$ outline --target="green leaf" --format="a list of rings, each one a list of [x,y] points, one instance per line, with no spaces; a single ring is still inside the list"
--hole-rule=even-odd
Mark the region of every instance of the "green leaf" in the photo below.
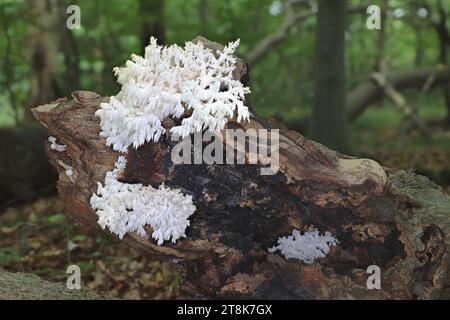
[[[72,241],[81,241],[79,242],[84,241],[86,240],[86,236],[84,235],[78,234],[80,235],[75,235],[72,239]]]
[[[64,215],[60,214],[55,214],[57,215],[53,215],[48,218],[48,221],[51,223],[59,223],[63,221],[64,221],[65,218]]]
[[[95,258],[96,258],[101,256],[101,252],[97,251],[95,252],[94,252],[90,255]]]
[[[78,262],[77,264],[83,272],[84,271],[90,271],[95,269],[95,265],[91,263],[83,261]]]
[[[0,248],[0,265],[6,265],[18,262],[20,260],[21,256],[19,250],[15,248]]]

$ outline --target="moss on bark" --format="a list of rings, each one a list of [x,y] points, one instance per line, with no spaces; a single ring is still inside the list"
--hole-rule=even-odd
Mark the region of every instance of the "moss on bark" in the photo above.
[[[0,271],[0,300],[98,300],[113,299],[112,297],[101,295],[92,291],[87,289],[73,290],[67,289],[64,283],[53,283],[42,279],[35,275],[23,273],[12,273],[4,271]]]

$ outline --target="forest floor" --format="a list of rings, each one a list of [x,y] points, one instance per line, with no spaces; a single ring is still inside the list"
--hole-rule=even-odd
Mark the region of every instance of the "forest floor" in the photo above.
[[[0,214],[0,268],[10,271],[17,271],[36,274],[48,280],[65,283],[67,277],[66,268],[72,264],[77,264],[81,269],[83,285],[100,293],[105,293],[118,298],[129,299],[171,299],[178,295],[179,276],[166,264],[140,256],[127,246],[97,229],[76,227],[66,221],[57,196],[39,199],[33,203],[11,208]],[[354,145],[358,156],[372,158],[393,169],[415,168],[418,173],[423,174],[435,180],[450,194],[450,132],[434,128],[432,140],[424,138],[417,130],[410,130],[397,111],[383,108],[382,112],[376,108],[371,108],[352,125]]]
[[[410,168],[414,168],[417,173],[428,177],[443,187],[450,194],[450,131],[436,126],[428,126],[432,133],[432,138],[427,138],[416,128],[392,105],[387,104],[382,107],[371,107],[352,124],[352,140],[358,157],[366,157],[376,160],[384,166],[396,170]],[[425,108],[418,109],[418,113],[425,122],[445,118],[445,109],[435,104],[430,104]]]
[[[176,297],[178,293],[178,278],[176,273],[171,270],[167,264],[141,257],[125,244],[94,228],[86,227],[77,227],[69,223],[63,214],[60,202],[57,196],[42,198],[30,204],[8,209],[1,214],[0,231],[0,268],[10,271],[32,273],[50,281],[65,283],[68,276],[66,272],[68,265],[77,264],[81,268],[82,286],[122,299],[170,299]]]

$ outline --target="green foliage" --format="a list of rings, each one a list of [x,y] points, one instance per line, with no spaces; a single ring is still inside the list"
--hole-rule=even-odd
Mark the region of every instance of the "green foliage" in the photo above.
[[[21,257],[20,251],[19,250],[14,248],[15,247],[10,247],[6,248],[0,248],[0,265],[5,266],[19,261]]]
[[[149,17],[139,11],[139,1],[107,0],[81,0],[75,1],[61,0],[65,5],[76,4],[81,7],[81,29],[70,31],[75,39],[80,71],[81,89],[95,91],[104,95],[116,94],[119,88],[111,68],[123,64],[133,52],[141,55],[141,25]],[[282,42],[271,49],[251,70],[251,90],[250,101],[257,111],[264,116],[286,120],[310,114],[313,96],[315,29],[316,17],[312,15],[291,28]],[[241,44],[238,54],[244,57],[266,36],[277,31],[283,20],[283,13],[274,15],[269,12],[274,0],[227,0],[221,1],[207,0],[207,21],[202,21],[200,13],[201,0],[162,0],[165,6],[164,25],[167,42],[181,44],[193,38],[203,30],[208,39],[223,43],[240,38]],[[385,54],[392,70],[416,66],[432,66],[438,63],[438,39],[430,21],[436,19],[436,9],[426,17],[418,17],[417,12],[420,8],[419,1],[388,0],[388,15],[385,28]],[[27,28],[34,23],[34,17],[27,16],[27,4],[25,0],[2,0],[1,4],[8,23],[7,31],[13,40],[9,44],[5,36],[0,37],[0,61],[5,61],[8,45],[10,45],[9,63],[13,65],[13,82],[8,85],[2,65],[0,71],[0,126],[11,125],[21,118],[26,104],[30,86],[29,79],[30,66],[28,61]],[[350,90],[367,77],[374,67],[378,53],[377,41],[380,31],[366,29],[366,13],[362,11],[347,15],[348,25],[346,47],[346,62],[347,86]],[[69,96],[71,84],[67,82],[68,72],[62,52],[58,57],[58,69],[65,96]],[[361,5],[363,0],[350,0],[348,6]],[[46,31],[58,34],[65,30],[65,24],[60,29]],[[402,10],[404,16],[398,17],[394,16],[395,10]],[[373,0],[371,4],[382,4],[383,0]],[[300,13],[308,10],[307,6],[298,9]],[[65,12],[60,12],[63,22],[66,16]],[[15,107],[12,103],[11,93],[15,98]],[[447,11],[450,4],[444,0]],[[4,90],[9,85],[10,90]]]
[[[65,216],[62,214],[57,214],[50,216],[48,219],[49,222],[52,223],[60,223],[65,220]]]
[[[414,132],[414,126],[397,108],[391,101],[386,101],[369,109],[352,123],[352,130],[354,134],[353,141],[359,150],[400,150],[406,149],[413,150],[421,150],[425,151],[432,147],[444,151],[450,150],[450,135],[444,132],[442,133],[436,132],[432,140],[429,140],[418,132]],[[426,121],[431,120],[441,119],[445,117],[445,110],[442,106],[443,101],[440,92],[436,92],[422,99],[413,106],[420,117]],[[406,92],[406,99],[410,101],[418,101],[417,92]],[[386,136],[395,136],[395,140]]]
[[[86,236],[84,235],[79,234],[81,235],[76,235],[72,237],[72,241],[76,242],[77,241],[82,242],[80,241],[84,241],[86,240]]]
[[[82,270],[80,271],[87,272],[91,271],[95,269],[95,265],[94,264],[90,262],[81,261],[77,263],[80,268]]]

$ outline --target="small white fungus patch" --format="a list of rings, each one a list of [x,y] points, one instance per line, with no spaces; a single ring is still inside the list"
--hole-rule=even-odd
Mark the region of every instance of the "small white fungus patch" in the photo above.
[[[125,168],[126,162],[125,157],[120,156],[113,171],[107,172],[105,180],[105,186],[98,182],[98,187],[97,194],[93,194],[90,201],[92,208],[96,210],[98,217],[98,222],[103,229],[107,228],[113,233],[117,235],[121,238],[128,232],[136,232],[142,236],[147,236],[144,225],[150,225],[153,230],[152,237],[160,245],[166,240],[170,240],[174,243],[178,239],[185,236],[185,230],[189,224],[188,218],[193,214],[196,208],[192,202],[192,197],[189,195],[183,195],[179,190],[168,188],[161,184],[158,189],[140,184],[130,184],[117,181],[117,174]]]
[[[49,142],[51,143],[50,148],[53,150],[60,152],[62,152],[66,150],[66,145],[61,145],[56,142],[57,141],[56,137],[52,136],[51,135],[48,139]]]
[[[269,249],[269,252],[273,253],[278,249],[284,257],[288,259],[297,259],[311,265],[316,259],[325,257],[329,252],[331,246],[337,246],[338,240],[334,238],[330,232],[325,232],[325,235],[320,235],[318,230],[314,231],[306,232],[302,235],[299,230],[293,230],[292,235],[285,237],[278,238],[278,245]]]
[[[57,163],[62,167],[65,169],[65,173],[66,175],[70,180],[73,184],[75,182],[73,178],[73,167],[67,164],[60,160],[58,160]]]

